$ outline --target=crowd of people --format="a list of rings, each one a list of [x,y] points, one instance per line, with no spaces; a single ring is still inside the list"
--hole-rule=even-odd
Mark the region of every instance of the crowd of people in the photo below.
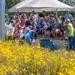
[[[75,27],[75,20],[69,12],[68,11],[64,17],[62,16],[56,17],[52,14],[45,15],[45,11],[44,10],[41,14],[40,12],[39,14],[34,11],[32,12],[31,13],[28,17],[25,13],[20,13],[18,12],[9,19],[9,22],[7,19],[5,22],[5,31],[6,29],[5,34],[6,37],[12,35],[14,36],[14,39],[27,39],[27,40],[29,43],[30,45],[31,43],[29,39],[31,39],[31,40],[35,38],[51,38],[49,37],[54,38],[62,38],[67,36],[71,38],[69,38],[70,46],[73,47],[71,46],[72,38],[74,35],[74,30],[73,30]]]

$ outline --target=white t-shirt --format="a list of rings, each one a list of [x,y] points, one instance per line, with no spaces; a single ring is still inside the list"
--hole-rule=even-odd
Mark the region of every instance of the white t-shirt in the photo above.
[[[8,37],[9,33],[10,35],[14,35],[14,29],[15,29],[10,23],[8,26],[7,24],[7,29],[6,34]]]

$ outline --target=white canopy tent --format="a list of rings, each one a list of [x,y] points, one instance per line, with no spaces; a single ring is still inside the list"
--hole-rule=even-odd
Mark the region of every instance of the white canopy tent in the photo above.
[[[30,12],[34,10],[34,11],[39,12],[44,11],[42,10],[47,11],[67,11],[75,9],[74,8],[61,2],[57,0],[27,0],[23,1],[20,3],[9,9],[9,12],[17,12],[15,11],[24,12]]]
[[[19,12],[32,12],[32,11],[35,11],[35,12],[41,12],[41,11],[56,11],[56,16],[57,16],[57,11],[69,11],[69,10],[73,10],[74,9],[74,7],[68,5],[61,2],[57,0],[26,0],[16,5],[16,6],[13,7],[11,9],[9,9],[10,12],[16,12],[16,11],[19,11]],[[14,7],[16,7],[14,8]],[[15,8],[16,8],[16,9]],[[14,10],[15,9],[15,10]]]
[[[19,9],[23,10],[29,10],[31,12],[33,9],[34,11],[38,10],[38,12],[43,10],[48,11],[57,11],[55,10],[60,11],[67,11],[75,9],[74,8],[61,2],[57,0],[34,0],[29,3],[18,9],[21,10]],[[25,12],[26,12],[27,11],[25,11]]]

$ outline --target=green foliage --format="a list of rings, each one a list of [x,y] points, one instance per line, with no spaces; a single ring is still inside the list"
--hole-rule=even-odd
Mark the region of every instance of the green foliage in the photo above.
[[[60,1],[72,6],[75,6],[75,0],[58,0]]]
[[[6,2],[8,9],[20,2],[23,0],[6,0]]]

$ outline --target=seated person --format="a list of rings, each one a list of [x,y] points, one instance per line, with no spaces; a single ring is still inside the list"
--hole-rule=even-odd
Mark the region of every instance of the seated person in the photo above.
[[[49,23],[48,26],[46,30],[44,36],[46,37],[44,38],[49,38],[50,37],[50,33],[52,29],[52,28]]]
[[[43,28],[40,29],[41,31],[42,36],[44,37],[45,32],[48,27],[45,21],[43,21],[43,26],[44,24]]]
[[[60,30],[57,35],[58,38],[60,38],[64,37],[64,35]]]
[[[56,37],[55,36],[55,29],[53,27],[50,34],[51,39],[52,38]]]

